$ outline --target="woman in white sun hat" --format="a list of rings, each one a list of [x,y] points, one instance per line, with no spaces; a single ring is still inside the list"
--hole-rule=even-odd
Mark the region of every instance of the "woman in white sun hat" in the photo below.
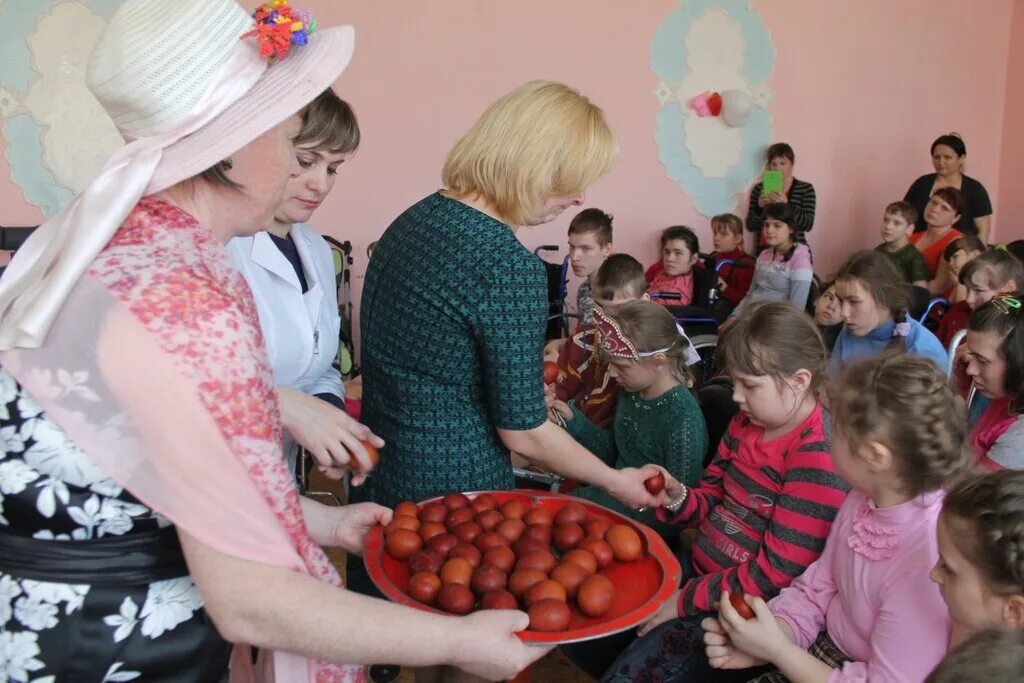
[[[87,84],[129,142],[67,208],[42,226],[12,260],[0,283],[0,679],[15,681],[220,681],[228,667],[228,642],[238,643],[231,658],[231,680],[362,681],[362,664],[385,661],[414,665],[450,663],[487,678],[508,678],[545,651],[524,646],[513,634],[529,621],[521,612],[491,612],[457,618],[419,612],[345,591],[321,544],[359,553],[368,527],[390,518],[390,511],[373,505],[328,508],[300,499],[282,458],[278,403],[251,296],[222,246],[229,238],[266,228],[296,165],[292,139],[300,129],[298,111],[337,80],[351,57],[355,36],[349,27],[311,31],[309,17],[293,16],[281,0],[258,10],[254,38],[242,39],[254,22],[233,0],[126,0],[112,19],[91,58]]]

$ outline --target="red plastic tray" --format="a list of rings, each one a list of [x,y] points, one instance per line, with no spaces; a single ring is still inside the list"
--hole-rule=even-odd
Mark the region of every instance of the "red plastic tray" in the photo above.
[[[522,631],[518,635],[526,642],[561,644],[591,640],[634,628],[648,620],[679,586],[681,579],[681,567],[663,539],[648,527],[608,509],[585,500],[557,493],[520,489],[488,492],[498,504],[517,499],[535,507],[544,507],[556,512],[569,502],[582,503],[591,518],[601,517],[633,527],[640,535],[644,546],[644,559],[627,563],[616,562],[599,572],[609,578],[617,589],[611,609],[601,618],[587,618],[570,602],[572,617],[568,630],[557,632]],[[384,550],[383,527],[378,525],[368,533],[364,554],[364,562],[370,576],[380,591],[393,602],[432,612],[445,613],[413,599],[406,593],[410,576],[407,563],[394,560]],[[435,498],[420,503],[419,507],[441,499]],[[466,493],[471,499],[485,492]]]

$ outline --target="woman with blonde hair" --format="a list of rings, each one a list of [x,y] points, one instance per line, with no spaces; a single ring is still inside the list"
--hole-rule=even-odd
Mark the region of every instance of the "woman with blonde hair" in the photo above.
[[[494,102],[451,151],[442,171],[445,188],[414,204],[394,221],[381,238],[367,273],[361,308],[362,364],[364,383],[363,422],[386,441],[375,473],[359,495],[385,505],[459,491],[510,489],[514,484],[509,451],[569,477],[600,487],[632,508],[657,504],[641,483],[655,468],[617,470],[606,465],[547,418],[542,383],[542,355],[548,305],[545,273],[541,263],[516,238],[516,229],[550,222],[571,206],[581,205],[586,188],[612,168],[618,151],[602,111],[575,90],[558,83],[537,81],[525,84]]]

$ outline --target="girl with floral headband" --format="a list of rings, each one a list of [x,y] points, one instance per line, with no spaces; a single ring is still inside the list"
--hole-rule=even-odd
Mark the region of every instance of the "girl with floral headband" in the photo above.
[[[836,294],[839,300],[843,327],[837,338],[831,354],[830,375],[835,377],[856,359],[876,356],[890,349],[898,349],[933,360],[939,368],[945,368],[947,361],[947,353],[933,333],[908,315],[911,290],[886,254],[874,251],[862,251],[854,254],[838,272],[835,282]]]
[[[702,414],[690,389],[693,379],[687,363],[689,343],[679,332],[672,316],[664,307],[649,301],[638,300],[615,306],[611,311],[595,308],[594,320],[609,374],[619,385],[614,422],[610,429],[602,429],[588,420],[573,402],[554,401],[553,408],[570,434],[601,459],[617,468],[638,467],[651,463],[663,467],[679,480],[693,486],[700,479],[708,438]],[[655,527],[662,535],[675,536],[671,528],[657,521],[653,509],[639,512],[624,505],[600,489],[588,486],[575,490],[574,495],[593,501]]]
[[[939,556],[935,532],[943,501],[943,489],[968,466],[964,446],[966,427],[961,402],[940,368],[922,358],[892,353],[855,364],[838,379],[830,392],[836,423],[831,453],[837,472],[853,487],[837,514],[820,558],[778,596],[767,602],[748,595],[741,598],[754,615],[747,620],[729,601],[739,596],[723,593],[718,617],[704,620],[706,652],[712,667],[719,669],[745,669],[770,662],[776,670],[751,678],[751,683],[816,683],[921,681],[945,655],[950,635],[950,624],[940,590],[928,577]]]
[[[1022,308],[1024,293],[998,296],[977,308],[971,316],[966,339],[965,371],[980,394],[989,402],[973,425],[970,436],[970,443],[979,465],[987,470],[1024,469],[1024,355],[1024,312]]]

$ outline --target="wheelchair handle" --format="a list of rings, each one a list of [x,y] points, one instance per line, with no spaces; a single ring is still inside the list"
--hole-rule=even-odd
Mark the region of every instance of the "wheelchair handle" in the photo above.
[[[650,292],[649,295],[651,299],[676,300],[681,300],[682,295],[678,293],[666,292]]]

